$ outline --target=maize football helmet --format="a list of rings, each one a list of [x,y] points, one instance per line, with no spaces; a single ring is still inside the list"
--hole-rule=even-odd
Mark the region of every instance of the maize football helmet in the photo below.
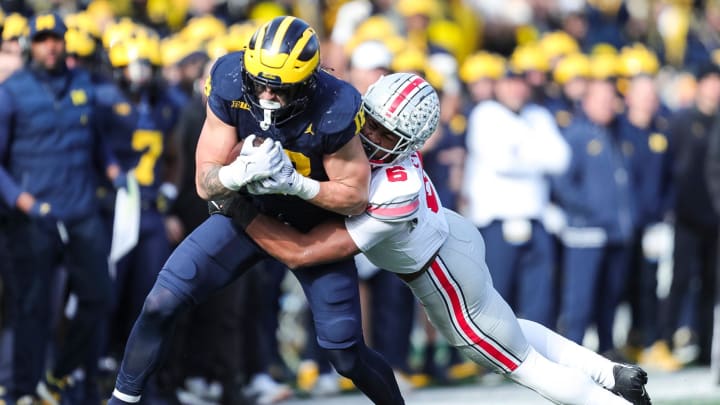
[[[319,42],[316,32],[303,20],[290,16],[282,16],[274,18],[257,29],[250,39],[243,57],[243,88],[246,100],[253,107],[251,111],[263,129],[269,128],[270,124],[280,125],[301,113],[307,104],[316,85],[316,75],[319,65]],[[281,106],[278,102],[258,99],[258,92],[262,92],[266,86],[284,99],[285,104]]]

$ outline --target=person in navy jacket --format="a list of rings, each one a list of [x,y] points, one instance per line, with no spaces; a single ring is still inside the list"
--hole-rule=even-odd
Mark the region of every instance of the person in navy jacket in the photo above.
[[[626,296],[633,310],[633,322],[628,338],[629,355],[639,354],[637,360],[645,365],[670,371],[678,368],[679,364],[670,354],[665,344],[660,341],[658,318],[657,273],[658,264],[671,248],[670,225],[667,223],[672,205],[672,182],[671,159],[669,151],[667,109],[660,104],[654,76],[643,74],[631,78],[625,96],[626,110],[618,119],[618,133],[624,151],[629,155],[631,175],[635,186],[638,221],[632,244],[631,270],[629,274]]]
[[[720,67],[713,63],[708,63],[696,70],[697,88],[694,102],[691,107],[677,112],[670,119],[668,134],[672,159],[672,172],[675,191],[673,204],[675,224],[673,259],[673,276],[664,313],[662,332],[666,341],[672,341],[674,351],[683,362],[698,361],[708,363],[710,359],[713,289],[717,256],[718,226],[720,218],[714,209],[709,187],[704,178],[713,128],[717,123],[717,115],[720,110]]]
[[[92,123],[95,97],[89,74],[81,69],[67,70],[64,58],[66,29],[61,19],[55,14],[40,14],[30,21],[29,63],[0,86],[0,203],[8,216],[9,248],[11,258],[8,288],[17,292],[11,305],[15,315],[10,325],[14,337],[12,380],[10,390],[10,398],[31,397],[37,393],[48,404],[58,404],[68,375],[85,360],[98,322],[106,315],[109,306],[110,286],[107,264],[109,247],[108,232],[100,218],[95,193],[97,177],[96,162],[100,161],[106,170],[106,176],[122,187],[124,176],[109,153],[95,135]],[[50,370],[43,374],[46,363],[45,351],[50,333],[51,312],[49,294],[56,268],[64,263],[68,271],[70,288],[78,299],[78,308]]]
[[[591,82],[582,103],[582,113],[576,116],[564,134],[572,150],[572,156],[569,168],[564,174],[555,178],[554,187],[557,198],[567,217],[567,226],[561,237],[565,249],[563,265],[563,281],[559,329],[565,336],[578,343],[582,342],[587,327],[596,322],[599,336],[599,351],[613,349],[612,330],[615,309],[623,291],[626,277],[629,250],[628,245],[631,239],[636,220],[635,205],[627,158],[623,153],[615,131],[615,107],[618,101],[613,84],[608,81],[597,80]]]

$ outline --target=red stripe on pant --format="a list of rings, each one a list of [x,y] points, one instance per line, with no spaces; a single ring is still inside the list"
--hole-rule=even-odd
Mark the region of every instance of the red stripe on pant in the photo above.
[[[431,265],[431,270],[440,283],[450,300],[452,311],[457,322],[457,327],[464,332],[466,336],[473,343],[477,345],[481,348],[495,360],[512,372],[520,365],[511,359],[494,346],[493,344],[476,333],[470,325],[470,323],[466,317],[467,312],[463,310],[459,293],[455,287],[450,281],[436,259]]]

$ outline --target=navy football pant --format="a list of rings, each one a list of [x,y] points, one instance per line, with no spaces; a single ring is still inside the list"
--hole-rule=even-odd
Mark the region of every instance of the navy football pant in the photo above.
[[[214,214],[188,236],[174,251],[159,274],[158,279],[146,300],[140,315],[131,333],[116,384],[117,390],[126,395],[139,396],[149,375],[156,370],[167,349],[174,322],[180,311],[202,300],[240,276],[256,262],[267,257],[244,233],[235,229],[229,218]],[[329,351],[331,360],[338,372],[352,379],[356,386],[377,404],[403,404],[402,399],[391,369],[381,357],[367,348],[362,339],[360,311],[356,270],[352,260],[298,270],[294,272],[303,288],[314,316],[319,345]],[[113,398],[108,405],[119,403]]]

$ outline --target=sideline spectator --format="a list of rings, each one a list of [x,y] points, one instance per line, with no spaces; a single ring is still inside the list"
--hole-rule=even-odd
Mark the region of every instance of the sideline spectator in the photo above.
[[[720,67],[714,64],[705,64],[697,73],[697,91],[694,105],[690,108],[679,112],[671,117],[669,133],[671,150],[673,158],[673,179],[676,191],[674,204],[675,226],[673,278],[664,313],[666,318],[663,324],[663,338],[672,343],[675,355],[684,362],[690,362],[699,358],[704,364],[709,361],[710,340],[713,301],[711,289],[714,284],[715,261],[717,260],[718,216],[713,207],[707,184],[704,179],[709,139],[720,105]]]
[[[552,239],[540,220],[549,200],[550,186],[546,175],[563,173],[570,159],[568,145],[560,134],[550,113],[543,107],[530,103],[531,92],[528,83],[511,65],[495,86],[496,99],[480,103],[470,114],[467,132],[467,155],[462,194],[467,203],[465,214],[481,231],[487,246],[487,260],[496,289],[508,302],[518,315],[550,327],[554,326],[555,319],[553,303],[555,294],[554,255]]]
[[[568,171],[555,179],[554,190],[560,206],[567,216],[567,227],[562,234],[562,241],[565,248],[562,267],[562,289],[559,331],[565,336],[578,343],[582,343],[587,329],[592,323],[597,325],[600,353],[613,349],[612,330],[616,307],[624,290],[628,266],[629,244],[636,219],[631,180],[627,160],[621,149],[614,126],[616,105],[618,101],[613,82],[595,79],[590,82],[587,93],[582,102],[582,111],[563,133],[572,149],[572,157]]]
[[[111,287],[107,264],[109,248],[108,231],[102,223],[95,197],[96,176],[94,160],[101,160],[108,176],[116,187],[124,186],[125,176],[94,134],[93,127],[95,94],[87,72],[79,69],[67,70],[64,57],[66,27],[56,14],[40,14],[30,21],[30,60],[28,66],[17,72],[0,86],[0,162],[0,186],[3,202],[13,210],[8,227],[12,270],[8,279],[9,288],[18,292],[11,304],[17,314],[11,326],[14,335],[12,396],[18,398],[38,395],[49,404],[58,404],[63,390],[67,385],[70,373],[84,361],[97,330],[97,323],[106,317],[110,305]],[[78,298],[78,308],[52,366],[43,378],[43,371],[46,365],[45,348],[48,344],[50,311],[49,294],[54,272],[60,263],[66,263],[69,274],[69,287]]]

